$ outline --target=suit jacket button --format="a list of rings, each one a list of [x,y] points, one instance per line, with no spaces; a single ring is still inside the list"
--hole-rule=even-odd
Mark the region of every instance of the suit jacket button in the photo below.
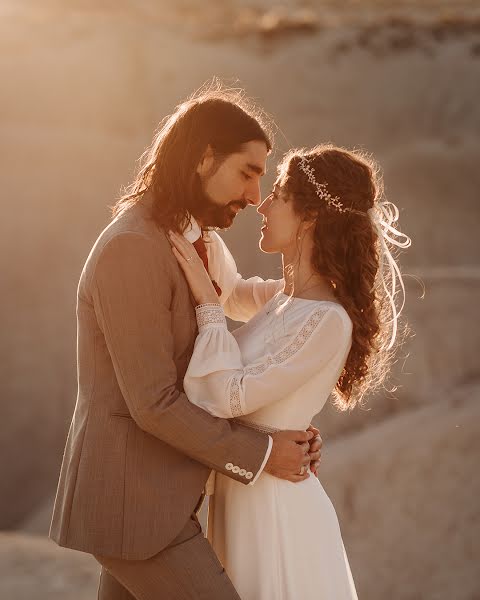
[[[239,466],[235,466],[232,468],[232,472],[235,473],[239,473],[240,469],[240,467]]]
[[[245,469],[240,469],[239,474],[239,475],[244,476],[245,476],[247,472],[246,471]]]
[[[251,472],[247,472],[245,476],[247,480],[248,479],[252,479],[253,477],[253,473]]]
[[[225,466],[226,469],[228,470],[232,470],[233,468],[233,464],[231,463],[227,463]]]

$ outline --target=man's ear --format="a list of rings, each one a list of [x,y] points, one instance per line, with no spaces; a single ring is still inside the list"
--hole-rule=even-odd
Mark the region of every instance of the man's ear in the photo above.
[[[207,147],[200,161],[197,166],[196,172],[202,177],[206,176],[212,168],[214,163],[214,152],[211,146],[207,144]]]

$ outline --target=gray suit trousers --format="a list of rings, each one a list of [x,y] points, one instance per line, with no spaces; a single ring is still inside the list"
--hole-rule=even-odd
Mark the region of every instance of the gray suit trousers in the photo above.
[[[99,600],[241,600],[208,541],[204,536],[196,514],[194,512],[178,536],[165,549],[147,560],[127,560],[94,555],[97,560],[102,566],[98,596]]]

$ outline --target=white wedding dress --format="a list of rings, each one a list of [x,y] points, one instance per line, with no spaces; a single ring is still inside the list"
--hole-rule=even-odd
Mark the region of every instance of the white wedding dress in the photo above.
[[[199,331],[191,361],[184,380],[185,391],[191,401],[216,416],[237,419],[252,427],[268,432],[287,429],[306,429],[325,403],[342,371],[351,346],[352,323],[343,307],[336,303],[295,298],[291,299],[279,291],[282,282],[272,281],[264,282],[257,277],[243,282],[237,273],[234,261],[219,237],[212,234],[214,242],[209,249],[210,272],[221,285],[224,308],[211,304],[197,308]],[[245,485],[218,473],[215,478],[215,490],[210,499],[208,522],[208,538],[242,600],[351,600],[357,597],[335,510],[319,480],[311,473],[308,479],[299,483],[291,483],[262,472],[253,485]],[[231,333],[227,330],[224,310],[230,317],[249,322]]]

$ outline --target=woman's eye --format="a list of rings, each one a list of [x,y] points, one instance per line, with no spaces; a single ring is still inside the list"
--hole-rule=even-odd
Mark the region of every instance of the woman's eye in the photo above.
[[[242,174],[246,180],[249,180],[253,178],[245,172],[242,171]]]

